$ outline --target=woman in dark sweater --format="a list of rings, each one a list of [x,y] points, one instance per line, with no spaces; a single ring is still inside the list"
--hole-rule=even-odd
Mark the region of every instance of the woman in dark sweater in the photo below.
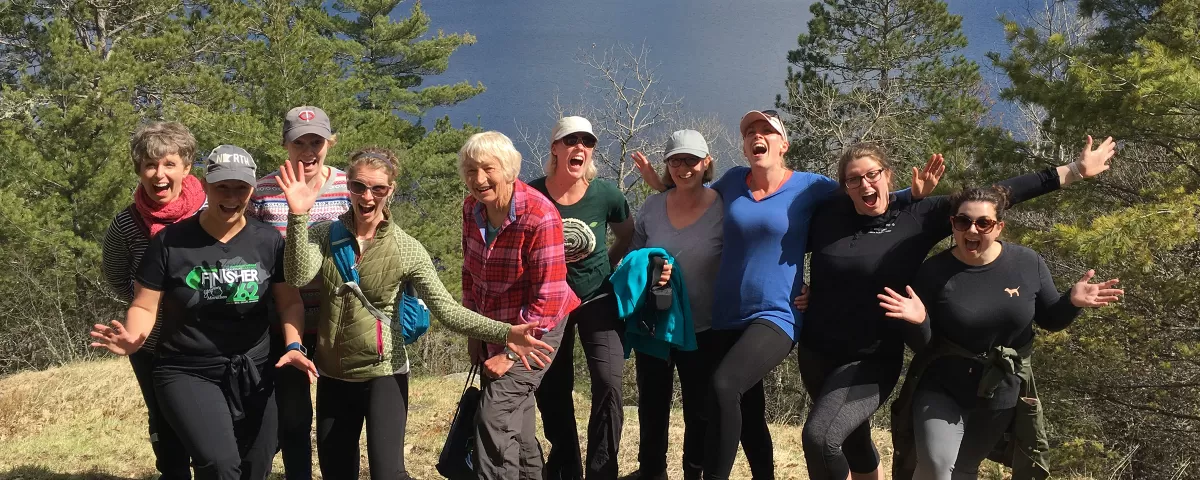
[[[1099,284],[1088,283],[1095,273],[1091,269],[1064,294],[1058,292],[1044,260],[1029,248],[998,241],[1004,226],[1003,213],[1009,203],[1004,188],[991,187],[968,189],[951,198],[954,247],[931,258],[920,267],[913,287],[907,287],[904,295],[888,287],[878,297],[886,315],[921,326],[928,347],[917,354],[929,358],[930,351],[939,352],[928,362],[914,360],[916,390],[912,402],[916,452],[915,479],[975,479],[979,465],[1013,423],[1019,399],[1036,406],[1036,394],[1031,395],[1032,374],[1029,359],[1035,324],[1050,331],[1064,330],[1078,315],[1082,307],[1102,307],[1118,300],[1123,291],[1115,288],[1116,278]],[[997,361],[1008,361],[1012,371],[993,368]]]
[[[848,148],[838,164],[839,181],[847,195],[840,195],[819,206],[813,216],[809,235],[811,298],[798,339],[798,359],[803,381],[814,403],[804,427],[803,442],[810,478],[843,480],[850,474],[857,480],[880,478],[879,457],[870,435],[869,418],[895,388],[902,368],[905,332],[901,325],[889,321],[873,299],[886,287],[901,291],[911,280],[930,250],[951,233],[946,219],[952,213],[949,196],[927,197],[944,169],[940,155],[935,155],[921,172],[914,168],[913,202],[891,202],[892,171],[885,151],[873,145],[862,144]],[[1011,189],[1013,203],[1027,200],[1107,170],[1115,149],[1111,137],[1093,151],[1091,138],[1076,162],[1008,179],[999,184]]]
[[[130,143],[133,166],[139,182],[133,194],[133,203],[116,215],[105,234],[102,245],[102,270],[106,282],[123,302],[131,302],[134,297],[134,280],[149,240],[166,226],[193,216],[204,205],[206,197],[200,182],[189,173],[196,150],[196,141],[186,126],[175,122],[154,122],[142,126],[133,134]],[[163,480],[191,479],[190,459],[178,436],[163,416],[154,392],[152,369],[162,321],[156,323],[142,347],[128,357],[147,408],[149,437],[156,460],[156,467]]]

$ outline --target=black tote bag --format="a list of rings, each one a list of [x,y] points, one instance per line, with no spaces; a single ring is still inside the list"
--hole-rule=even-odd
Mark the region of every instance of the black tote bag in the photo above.
[[[480,366],[476,363],[469,371],[464,389],[452,420],[448,435],[440,454],[436,468],[438,472],[446,478],[452,480],[472,480],[477,478],[473,464],[476,418],[481,396],[480,390],[473,385],[475,377],[478,373]]]

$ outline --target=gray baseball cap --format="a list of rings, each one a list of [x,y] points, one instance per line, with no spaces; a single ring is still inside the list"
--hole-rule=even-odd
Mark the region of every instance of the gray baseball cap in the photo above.
[[[586,118],[579,116],[568,116],[559,119],[556,123],[552,130],[551,141],[557,141],[570,134],[575,133],[587,133],[594,137],[596,136],[593,131],[591,123]]]
[[[256,165],[251,155],[245,150],[239,147],[231,145],[220,145],[211,152],[205,163],[205,180],[208,184],[228,180],[239,180],[252,186],[256,185]]]
[[[330,120],[328,116],[322,109],[312,106],[300,106],[292,109],[286,114],[283,125],[283,135],[285,143],[289,143],[302,136],[311,133],[319,135],[323,138],[327,139],[331,138],[333,134]]]
[[[697,131],[685,129],[673,132],[667,141],[664,150],[665,150],[664,159],[680,153],[689,154],[701,158],[706,158],[709,154],[709,149],[706,141],[701,133]]]

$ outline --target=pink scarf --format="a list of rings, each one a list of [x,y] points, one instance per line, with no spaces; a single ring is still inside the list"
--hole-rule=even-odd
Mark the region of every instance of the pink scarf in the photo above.
[[[134,193],[134,205],[141,223],[148,229],[149,237],[153,237],[166,226],[195,214],[205,202],[206,198],[203,188],[199,180],[190,174],[184,177],[180,194],[176,199],[166,204],[159,203],[151,198],[140,183]]]

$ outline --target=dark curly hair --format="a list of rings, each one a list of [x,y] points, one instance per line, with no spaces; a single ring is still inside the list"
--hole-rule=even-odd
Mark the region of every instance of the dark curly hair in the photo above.
[[[1003,220],[1003,216],[1009,205],[1009,192],[1007,188],[996,185],[984,187],[968,187],[952,195],[950,199],[951,205],[951,212],[956,214],[963,203],[974,201],[986,202],[994,205],[996,212],[996,220]]]

